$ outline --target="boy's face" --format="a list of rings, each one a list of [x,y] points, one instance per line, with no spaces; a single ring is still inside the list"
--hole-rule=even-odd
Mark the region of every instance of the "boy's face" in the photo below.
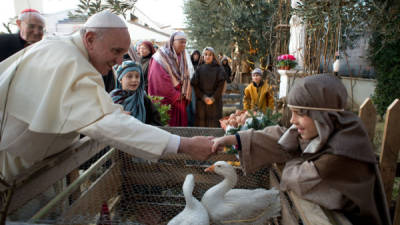
[[[261,74],[255,73],[253,73],[252,76],[252,81],[256,83],[257,84],[259,84],[262,78]]]
[[[299,110],[297,109],[291,109],[292,115],[290,122],[295,125],[302,139],[306,140],[310,140],[318,136],[318,133],[315,125],[314,122],[309,116],[301,114]]]
[[[135,71],[129,71],[122,77],[121,81],[121,85],[123,90],[136,91],[139,86],[140,82],[140,76],[139,72]]]

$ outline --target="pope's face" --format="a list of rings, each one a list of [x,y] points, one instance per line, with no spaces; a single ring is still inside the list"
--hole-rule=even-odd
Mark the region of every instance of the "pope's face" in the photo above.
[[[19,27],[20,33],[21,38],[31,44],[39,41],[43,38],[44,30],[44,21],[38,16],[34,14],[32,14],[22,20],[17,20],[17,26]]]
[[[117,64],[121,64],[123,59],[123,55],[127,52],[130,45],[130,38],[128,30],[123,28],[113,28],[100,31],[103,33],[87,32],[84,37],[86,43],[86,47],[88,51],[90,63],[103,75],[107,74],[111,70],[113,66]]]

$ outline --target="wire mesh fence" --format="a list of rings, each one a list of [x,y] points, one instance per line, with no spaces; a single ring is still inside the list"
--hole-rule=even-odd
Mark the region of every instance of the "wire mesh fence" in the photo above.
[[[95,224],[99,225],[122,224],[151,224],[160,225],[165,224],[185,208],[185,198],[182,191],[182,185],[187,174],[194,174],[195,185],[192,196],[200,200],[206,191],[223,180],[222,176],[212,173],[204,172],[205,168],[217,161],[237,161],[235,155],[221,154],[213,155],[208,161],[201,161],[193,160],[188,156],[181,154],[173,154],[165,155],[157,162],[152,162],[138,158],[115,149],[106,149],[95,156],[79,168],[80,178],[72,182],[64,179],[49,189],[49,192],[58,192],[59,194],[48,202],[46,206],[35,212],[33,218],[29,223],[60,224]],[[258,188],[269,189],[269,168],[264,168],[255,173],[245,176],[239,167],[234,167],[239,179],[235,188],[253,189]],[[182,136],[223,136],[223,130],[214,128],[163,128],[173,133]],[[259,224],[280,224],[278,217],[264,221]],[[63,185],[63,193],[58,189]],[[68,188],[64,186],[69,183]]]

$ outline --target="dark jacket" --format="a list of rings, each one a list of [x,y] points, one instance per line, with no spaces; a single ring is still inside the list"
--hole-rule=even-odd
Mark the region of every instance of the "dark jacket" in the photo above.
[[[196,99],[195,125],[202,127],[219,127],[219,121],[222,117],[222,93],[225,81],[225,73],[222,67],[218,64],[200,64],[197,68],[195,73],[191,81],[191,83],[195,91]],[[203,99],[206,96],[214,99],[214,103],[210,105],[206,105]]]
[[[20,37],[19,32],[15,34],[0,34],[0,62],[4,60],[22,49],[27,46],[27,42]]]
[[[153,103],[151,101],[146,95],[144,98],[144,103],[146,111],[146,124],[157,126],[162,126],[160,113],[158,111],[155,107]]]

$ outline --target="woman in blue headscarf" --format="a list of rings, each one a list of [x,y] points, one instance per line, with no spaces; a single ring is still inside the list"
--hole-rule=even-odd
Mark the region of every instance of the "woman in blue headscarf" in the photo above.
[[[116,68],[117,80],[117,88],[113,90],[110,94],[114,102],[122,105],[125,111],[129,112],[132,116],[141,121],[147,124],[160,126],[161,124],[162,126],[160,114],[147,96],[144,90],[143,75],[141,67],[138,63],[129,60],[124,62]]]

